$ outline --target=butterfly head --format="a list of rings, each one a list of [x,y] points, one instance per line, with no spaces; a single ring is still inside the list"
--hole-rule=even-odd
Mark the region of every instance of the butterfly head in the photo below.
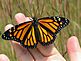
[[[35,26],[37,26],[38,20],[36,17],[32,17],[33,21],[34,21],[33,24]]]
[[[36,17],[32,17],[32,19],[35,21],[33,22],[37,22],[37,18]]]

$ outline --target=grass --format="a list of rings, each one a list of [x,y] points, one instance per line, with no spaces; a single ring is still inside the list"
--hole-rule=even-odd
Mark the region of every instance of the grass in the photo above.
[[[0,37],[3,32],[5,26],[10,23],[15,24],[16,24],[14,17],[16,13],[22,12],[23,13],[27,16],[31,16],[32,17],[34,16],[38,18],[40,17],[49,16],[62,16],[68,18],[70,20],[70,24],[61,31],[57,36],[55,43],[57,47],[57,48],[60,52],[62,55],[66,50],[66,44],[67,40],[69,37],[74,35],[78,37],[80,44],[81,46],[81,27],[80,29],[81,23],[81,0],[40,0],[42,1],[36,0],[0,0]],[[11,47],[9,42],[7,41],[3,41],[1,37],[0,38],[0,48],[1,46],[0,51],[1,55],[2,53],[7,55],[10,59],[10,61],[18,61],[15,55],[13,48]],[[65,57],[67,61],[69,61],[69,58],[67,53],[64,57]]]

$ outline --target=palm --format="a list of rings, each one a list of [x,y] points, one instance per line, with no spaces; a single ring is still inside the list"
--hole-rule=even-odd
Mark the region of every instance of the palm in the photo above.
[[[15,51],[16,51],[17,56],[19,60],[20,61],[52,61],[56,60],[56,61],[60,60],[61,61],[65,61],[65,60],[56,49],[53,45],[48,46],[44,47],[45,46],[38,45],[37,48],[31,49],[26,49],[19,45],[20,44],[15,43],[14,46]],[[40,49],[39,50],[39,48],[40,48]]]

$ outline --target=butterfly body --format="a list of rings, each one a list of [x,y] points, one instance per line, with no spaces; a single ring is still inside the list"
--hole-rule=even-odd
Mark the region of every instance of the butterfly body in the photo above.
[[[14,40],[20,43],[23,47],[28,48],[35,48],[37,46],[38,42],[42,44],[43,46],[48,45],[52,43],[53,43],[56,38],[57,33],[63,28],[67,25],[68,25],[69,21],[68,19],[61,17],[48,17],[40,18],[38,19],[34,17],[35,18],[30,18],[31,21],[25,22],[15,26],[8,30],[4,32],[4,34],[2,36],[3,39],[8,40]]]

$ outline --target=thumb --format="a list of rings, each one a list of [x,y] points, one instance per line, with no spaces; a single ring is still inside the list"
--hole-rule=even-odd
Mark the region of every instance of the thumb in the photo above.
[[[67,46],[69,56],[71,61],[81,61],[81,51],[79,43],[77,37],[73,36],[72,37],[68,39]]]
[[[8,57],[6,55],[2,54],[0,54],[0,61],[10,61]]]

